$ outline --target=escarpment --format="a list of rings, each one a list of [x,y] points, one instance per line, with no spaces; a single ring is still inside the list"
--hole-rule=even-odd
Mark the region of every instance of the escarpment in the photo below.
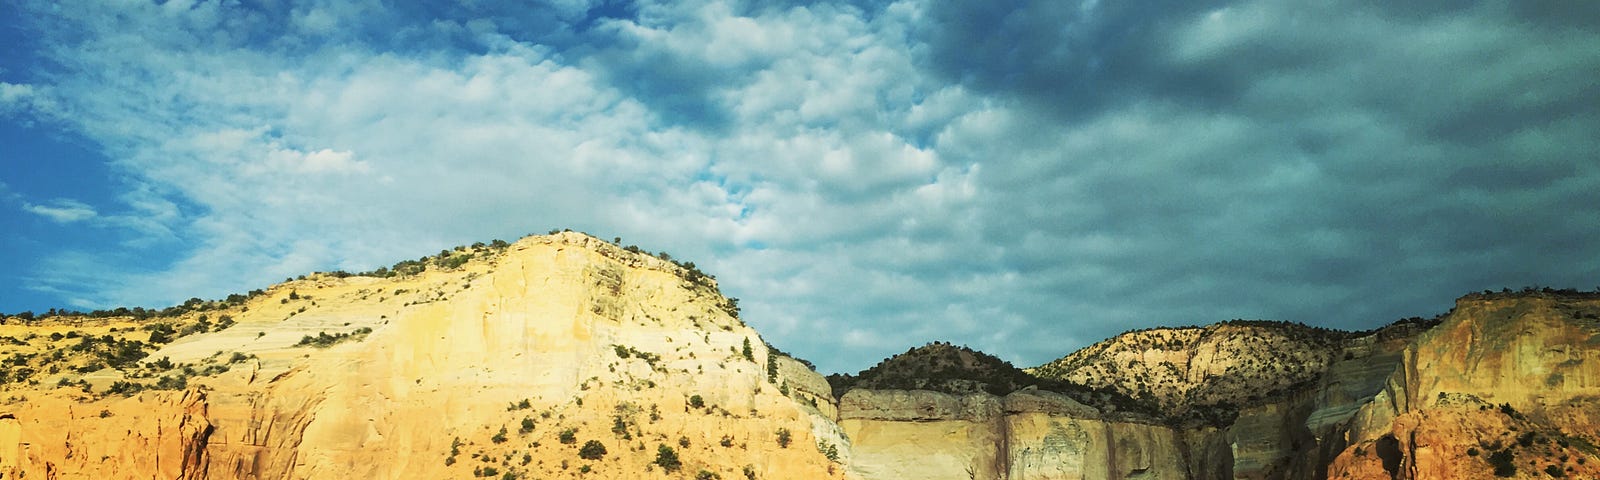
[[[306,479],[311,478],[1082,479],[1597,478],[1600,469],[1600,294],[1558,290],[1465,295],[1446,316],[1408,319],[1368,332],[1342,332],[1283,322],[1243,321],[1127,332],[1035,368],[1021,369],[991,355],[941,341],[911,349],[857,374],[822,377],[807,362],[780,352],[738,318],[737,301],[720,295],[715,279],[688,264],[570,231],[506,242],[476,244],[361,274],[321,273],[218,301],[193,300],[166,310],[129,309],[5,319],[0,329],[0,478]]]
[[[1382,472],[1397,478],[1486,478],[1490,476],[1600,478],[1596,444],[1600,436],[1600,324],[1600,300],[1588,295],[1537,292],[1524,295],[1489,294],[1464,296],[1442,324],[1424,333],[1404,351],[1397,367],[1373,401],[1361,406],[1352,418],[1348,434],[1352,447],[1340,453],[1329,470],[1329,478],[1360,478]]]

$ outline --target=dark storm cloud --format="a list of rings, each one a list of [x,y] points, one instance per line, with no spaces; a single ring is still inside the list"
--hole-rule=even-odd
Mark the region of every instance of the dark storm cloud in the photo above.
[[[1173,22],[1207,10],[1221,2],[1158,1],[1152,2],[1071,2],[969,1],[933,2],[927,14],[930,22],[917,31],[930,48],[929,65],[947,78],[987,92],[1021,96],[1027,104],[1069,118],[1081,118],[1134,98],[1157,93],[1211,97],[1227,93],[1217,79],[1199,73],[1169,70],[1154,61],[1164,47],[1156,35]]]
[[[990,223],[1014,268],[1040,278],[1042,305],[1065,303],[1051,298],[1088,300],[1090,311],[1058,314],[1057,331],[1082,331],[1081,317],[1126,310],[1125,324],[1087,324],[1099,336],[1132,326],[1210,322],[1233,316],[1278,318],[1346,328],[1364,328],[1401,316],[1430,314],[1466,290],[1535,284],[1592,287],[1600,264],[1582,239],[1600,236],[1592,209],[1600,183],[1593,131],[1600,131],[1593,105],[1600,105],[1594,72],[1600,72],[1595,25],[1559,28],[1506,17],[1504,4],[1458,9],[1346,2],[1316,6],[1242,2],[1224,6],[1099,12],[1063,4],[1013,8],[982,2],[945,4],[940,31],[930,32],[935,69],[965,84],[1014,99],[1024,113],[1006,126],[1008,150],[988,162],[1010,167],[985,170],[996,217]],[[1024,315],[1049,318],[1042,307]],[[1031,202],[1051,198],[1049,209]],[[1139,32],[1131,41],[1118,32]]]

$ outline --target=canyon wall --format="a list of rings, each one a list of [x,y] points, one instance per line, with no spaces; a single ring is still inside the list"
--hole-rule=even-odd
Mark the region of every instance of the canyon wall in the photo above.
[[[984,394],[953,395],[929,391],[851,390],[840,399],[840,422],[856,449],[850,471],[868,479],[914,478],[1045,479],[1147,478],[1158,479],[1495,478],[1489,453],[1512,449],[1523,464],[1513,477],[1539,477],[1553,468],[1579,478],[1593,476],[1600,458],[1594,447],[1600,435],[1600,301],[1556,295],[1468,295],[1431,330],[1405,325],[1342,339],[1333,350],[1301,356],[1326,359],[1301,387],[1241,406],[1233,418],[1216,426],[1180,421],[1129,421],[1126,415],[1109,415],[1060,395],[1028,389],[1002,397]],[[1214,346],[1193,354],[1098,347],[1117,351],[1115,363],[1181,359],[1189,370],[1221,374],[1229,369],[1194,362],[1239,364],[1241,360],[1217,355]],[[1174,333],[1136,332],[1138,337],[1171,340],[1197,336],[1192,328]],[[1282,380],[1268,379],[1261,389],[1282,387]],[[1207,388],[1166,385],[1180,392]]]

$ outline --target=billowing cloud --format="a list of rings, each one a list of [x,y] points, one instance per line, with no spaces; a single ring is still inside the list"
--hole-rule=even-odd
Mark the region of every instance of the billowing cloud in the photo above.
[[[912,345],[938,339],[970,344],[1025,365],[1041,363],[1122,329],[1269,317],[1343,328],[1368,328],[1401,316],[1436,314],[1464,291],[1539,284],[1588,288],[1599,270],[1600,164],[1597,160],[1600,48],[1596,25],[1519,1],[1437,9],[1353,1],[1311,4],[1258,1],[1161,3],[956,1],[828,2],[797,5],[709,0],[665,3],[565,2],[514,10],[474,3],[448,7],[386,7],[369,2],[282,2],[252,8],[217,2],[24,7],[48,64],[26,83],[0,83],[0,108],[93,139],[130,184],[115,212],[60,200],[39,205],[64,224],[116,231],[102,251],[66,250],[32,268],[120,265],[131,252],[168,251],[176,261],[94,280],[62,274],[38,282],[72,305],[169,304],[191,296],[218,297],[312,270],[364,270],[457,244],[572,227],[690,259],[718,276],[754,324],[781,346],[835,370],[853,370]]]

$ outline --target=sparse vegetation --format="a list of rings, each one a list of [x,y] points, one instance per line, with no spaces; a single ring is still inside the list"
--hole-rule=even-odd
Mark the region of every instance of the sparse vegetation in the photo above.
[[[656,458],[653,463],[669,473],[674,472],[681,468],[681,462],[675,450],[664,444],[658,446]]]
[[[588,440],[581,448],[579,452],[579,457],[586,460],[601,460],[607,452],[606,447],[600,442],[596,440]]]
[[[766,373],[768,383],[776,384],[778,380],[777,360],[775,355],[768,354],[767,358]]]
[[[910,349],[904,353],[887,359],[857,375],[830,375],[828,379],[837,398],[850,388],[928,390],[950,393],[964,393],[987,392],[998,395],[1003,395],[1030,385],[1045,383],[999,358],[962,346],[956,346],[946,342],[934,342],[924,346]]]
[[[1498,406],[1500,412],[1514,419],[1521,419],[1523,418],[1520,412],[1519,412],[1508,403],[1503,403]]]
[[[790,444],[792,440],[792,436],[790,432],[787,428],[779,428],[776,432],[776,438],[778,445],[782,448],[787,448]]]
[[[329,334],[325,332],[320,332],[315,336],[306,335],[294,346],[310,346],[318,348],[325,348],[342,342],[362,339],[373,331],[370,327],[362,327],[351,332],[343,333]]]
[[[618,345],[613,345],[614,353],[621,359],[625,360],[631,357],[635,357],[643,360],[654,368],[661,358],[658,354],[636,350],[630,346]]]
[[[170,343],[175,337],[176,331],[170,324],[164,323],[148,324],[142,328],[149,331],[148,342],[152,344],[161,344]]]
[[[615,415],[613,418],[613,425],[611,430],[613,434],[625,440],[632,439],[631,433],[628,430],[629,425],[622,415]]]
[[[1488,457],[1488,462],[1493,468],[1493,473],[1499,477],[1511,477],[1516,476],[1515,455],[1510,448],[1506,448],[1491,453]]]
[[[835,462],[839,461],[839,453],[837,448],[834,444],[821,440],[819,440],[817,444],[818,451],[824,455],[829,460]]]

